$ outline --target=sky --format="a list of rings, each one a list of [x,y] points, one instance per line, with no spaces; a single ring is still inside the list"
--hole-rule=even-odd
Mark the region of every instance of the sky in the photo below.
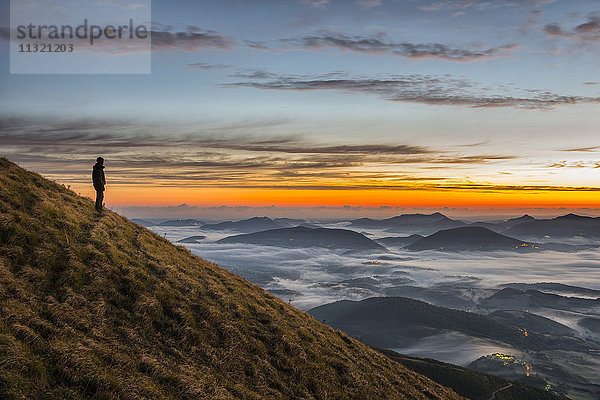
[[[475,213],[538,210],[540,214],[575,210],[588,215],[600,215],[600,137],[597,124],[600,105],[600,6],[597,1],[571,0],[281,0],[151,1],[152,53],[151,74],[9,74],[9,2],[3,1],[0,37],[0,155],[92,197],[90,174],[96,156],[104,156],[108,183],[105,199],[109,207],[173,207],[183,204],[204,209],[215,207],[263,207],[380,210],[381,214],[413,209],[456,209]],[[135,1],[100,0],[133,6]]]

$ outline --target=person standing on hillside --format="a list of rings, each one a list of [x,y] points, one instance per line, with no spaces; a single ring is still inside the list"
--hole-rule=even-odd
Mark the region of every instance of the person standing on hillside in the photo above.
[[[93,185],[96,192],[96,198],[95,209],[99,212],[103,211],[102,210],[104,196],[104,192],[106,183],[104,171],[104,159],[101,157],[97,157],[96,163],[93,167],[92,176]]]

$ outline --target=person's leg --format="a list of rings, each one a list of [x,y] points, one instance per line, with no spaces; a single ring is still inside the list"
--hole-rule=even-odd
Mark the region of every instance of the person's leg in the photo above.
[[[103,198],[103,190],[97,190],[96,193],[97,193],[95,207],[97,211],[101,211],[102,210]]]

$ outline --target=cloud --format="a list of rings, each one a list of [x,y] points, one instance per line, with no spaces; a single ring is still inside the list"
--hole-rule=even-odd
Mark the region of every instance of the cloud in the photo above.
[[[585,147],[566,149],[561,151],[570,152],[595,152],[600,150],[600,146],[590,146],[589,147]]]
[[[241,87],[249,87],[267,90],[307,91],[330,90],[348,93],[362,93],[374,95],[389,101],[433,105],[461,106],[479,108],[491,108],[508,107],[530,109],[547,109],[561,105],[585,104],[589,103],[593,104],[600,103],[600,98],[558,94],[547,91],[541,91],[529,89],[514,90],[507,93],[482,86],[465,79],[459,79],[448,76],[413,75],[393,75],[386,77],[371,78],[367,77],[339,76],[331,77],[326,75],[312,76],[291,76],[281,75],[260,81],[241,81],[227,84],[224,86]],[[490,94],[491,90],[496,90],[495,94]]]
[[[257,69],[247,69],[240,71],[233,74],[231,76],[236,78],[253,79],[272,79],[277,78],[277,74],[265,70]]]
[[[491,8],[504,6],[507,7],[515,7],[520,8],[525,6],[530,7],[534,7],[552,3],[556,0],[516,0],[512,1],[504,0],[499,1],[481,0],[445,0],[443,1],[436,1],[424,6],[416,7],[420,10],[426,12],[435,12],[449,10],[461,10],[470,9],[485,10]]]
[[[187,66],[195,69],[206,70],[221,70],[231,68],[231,66],[230,65],[220,64],[212,64],[201,62],[197,62],[199,63],[191,63],[187,64]]]
[[[152,39],[152,49],[160,51],[173,50],[196,51],[202,49],[222,49],[220,50],[231,49],[234,45],[234,41],[211,30],[203,30],[194,26],[188,26],[186,31],[171,31],[165,30],[157,31],[153,30],[151,35]]]
[[[297,50],[317,51],[327,49],[335,49],[370,55],[384,55],[404,57],[414,59],[435,58],[449,61],[466,62],[511,56],[517,45],[509,44],[481,49],[461,47],[438,43],[391,42],[384,33],[367,36],[352,36],[334,33],[326,33],[316,35],[267,41],[245,40],[241,42],[247,48],[259,51],[270,51],[278,54],[284,51]],[[240,48],[240,43],[234,39],[211,30],[205,30],[195,26],[188,26],[182,31],[176,31],[173,27],[154,22],[151,32],[151,47],[153,51],[185,51],[192,52],[202,50],[235,50]],[[60,43],[82,43],[81,49],[93,52],[116,54],[127,54],[148,51],[147,43],[137,40],[129,40],[119,41],[118,45],[107,39],[96,41],[94,46],[89,46],[88,39],[64,39]],[[8,28],[0,27],[0,39],[10,40],[10,33]],[[52,43],[59,43],[54,38]],[[38,39],[33,40],[38,44]]]
[[[588,37],[589,39],[598,38],[600,33],[600,17],[596,16],[588,17],[588,21],[575,27],[574,31],[578,34],[583,35],[589,35]]]
[[[380,6],[382,3],[382,1],[380,0],[358,0],[358,4],[363,7],[366,8],[372,8]]]
[[[88,185],[90,164],[99,154],[104,156],[110,166],[111,185],[126,185],[162,187],[321,190],[383,190],[466,191],[489,192],[524,191],[546,192],[557,191],[600,191],[600,188],[541,185],[503,185],[465,181],[463,175],[465,170],[476,170],[482,165],[501,164],[518,158],[513,154],[466,154],[409,144],[393,143],[333,144],[313,141],[297,136],[264,136],[265,127],[278,128],[285,120],[269,120],[241,121],[223,125],[206,124],[195,128],[171,126],[167,135],[163,126],[132,121],[110,120],[55,120],[28,118],[2,118],[0,122],[0,147],[4,156],[64,183],[79,185]],[[600,161],[582,165],[556,164],[551,167],[583,167],[600,168]]]
[[[184,31],[175,31],[172,27],[155,22],[153,22],[153,28],[151,31],[151,42],[152,50],[157,51],[179,50],[188,51],[195,51],[205,49],[230,50],[236,48],[236,41],[211,30],[204,30],[195,26],[187,26]],[[146,42],[138,40],[121,40],[117,43],[108,39],[99,39],[95,41],[93,46],[89,46],[89,39],[68,38],[63,40],[52,39],[52,43],[65,43],[82,44],[79,49],[94,52],[99,52],[115,54],[124,54],[148,51]],[[5,27],[0,27],[0,39],[5,40],[10,40],[10,29]],[[42,31],[42,39],[48,34],[48,31]],[[31,42],[39,43],[39,39],[32,39]]]
[[[489,1],[469,0],[458,0],[454,1],[439,1],[433,2],[428,5],[418,7],[419,10],[427,12],[431,12],[447,10],[457,10],[470,8],[475,7],[481,9],[487,8],[491,6],[491,4]]]
[[[255,50],[266,51],[270,51],[277,54],[280,53],[280,50],[273,47],[269,46],[268,42],[264,41],[257,41],[245,40],[244,43],[248,48]]]
[[[595,169],[600,168],[600,161],[592,161],[588,162],[580,161],[571,162],[563,161],[559,161],[550,164],[545,167],[550,168],[590,168]],[[580,150],[573,150],[576,151],[582,151]]]
[[[544,26],[543,30],[548,36],[564,38],[569,38],[573,40],[584,41],[595,41],[600,39],[600,16],[591,13],[587,18],[587,21],[576,26],[570,30],[565,30],[557,23],[551,23]]]
[[[563,31],[561,27],[556,23],[551,23],[544,26],[543,30],[547,35],[554,36],[564,37],[567,36],[567,33]]]
[[[280,119],[245,121],[220,125],[207,124],[190,132],[165,135],[159,133],[163,128],[159,126],[152,127],[134,121],[85,119],[79,120],[41,120],[33,118],[0,118],[0,144],[5,145],[50,146],[54,145],[61,146],[73,144],[95,146],[107,148],[199,146],[204,149],[224,149],[257,152],[297,154],[328,154],[415,155],[428,154],[434,151],[426,147],[398,144],[314,145],[294,135],[269,137],[264,135],[256,136],[248,134],[238,134],[239,131],[247,132],[256,131],[260,132],[268,127],[277,127],[288,122]]]
[[[54,120],[5,118],[0,120],[0,146],[5,156],[71,184],[87,184],[89,162],[102,153],[111,167],[111,184],[146,185],[172,187],[286,188],[320,190],[407,189],[416,185],[424,189],[436,189],[435,182],[450,181],[450,177],[430,175],[428,167],[441,166],[449,173],[451,166],[458,165],[462,168],[514,159],[512,155],[467,155],[433,149],[428,147],[397,143],[331,144],[310,141],[297,136],[264,136],[264,127],[277,127],[282,121],[246,121],[219,126],[200,127],[190,131],[171,126],[168,134],[163,133],[163,127],[130,121],[75,120],[67,121]],[[253,135],[248,132],[262,132],[262,135]]]
[[[283,39],[279,41],[289,48],[309,50],[336,49],[364,54],[401,56],[414,59],[435,58],[450,61],[457,61],[464,62],[481,60],[511,55],[511,51],[518,46],[510,44],[484,49],[468,49],[437,43],[422,44],[405,42],[393,42],[388,40],[384,33],[366,37],[358,36],[350,36],[342,34],[321,34],[323,35],[306,36],[301,38]]]
[[[308,5],[312,7],[319,8],[323,8],[328,4],[330,3],[330,0],[300,0],[300,3]]]

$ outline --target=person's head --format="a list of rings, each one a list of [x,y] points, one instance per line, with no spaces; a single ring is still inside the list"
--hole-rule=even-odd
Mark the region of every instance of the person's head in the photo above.
[[[100,157],[99,156],[96,160],[97,163],[101,165],[105,164],[104,163],[104,158]]]

